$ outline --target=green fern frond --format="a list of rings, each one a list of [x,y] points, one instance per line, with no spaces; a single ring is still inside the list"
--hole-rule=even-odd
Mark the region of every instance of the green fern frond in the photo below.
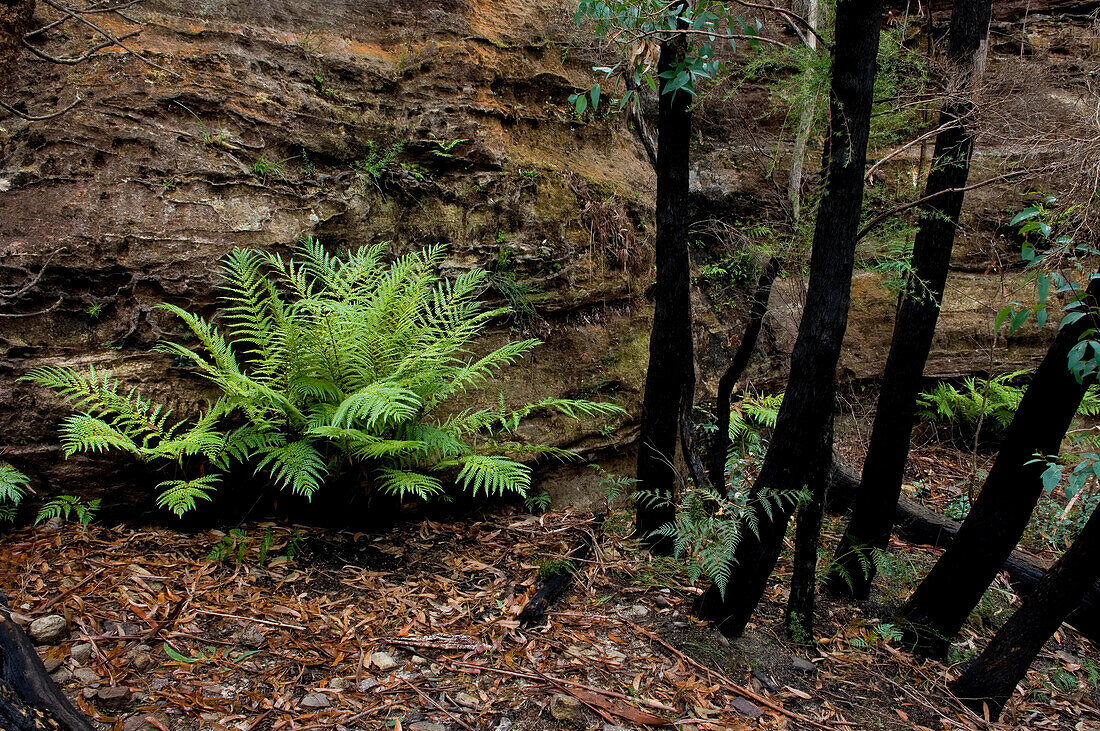
[[[378,470],[379,478],[379,488],[386,494],[404,498],[409,495],[413,495],[421,499],[426,500],[442,495],[444,491],[442,483],[436,478],[416,472],[383,468]]]
[[[357,422],[361,422],[369,430],[394,422],[402,421],[413,417],[422,405],[416,393],[388,382],[379,382],[367,386],[352,394],[340,403],[333,417],[332,426],[351,428]]]
[[[211,500],[210,492],[216,489],[221,478],[221,474],[212,474],[188,480],[174,480],[162,482],[157,486],[161,491],[156,500],[157,506],[169,510],[181,518],[186,512],[196,509],[198,500]]]
[[[60,441],[66,458],[78,453],[100,453],[118,449],[129,453],[144,460],[145,455],[137,443],[132,439],[102,419],[86,414],[77,414],[65,418],[60,426]]]
[[[29,477],[8,463],[0,461],[0,503],[10,504],[6,507],[18,505],[26,494],[30,483]]]
[[[504,457],[488,455],[469,455],[456,462],[441,462],[438,466],[443,468],[457,464],[462,464],[456,479],[465,489],[475,496],[482,494],[486,496],[501,495],[507,492],[514,492],[525,495],[530,487],[531,476],[529,467]]]
[[[276,485],[299,495],[310,497],[321,485],[328,471],[326,463],[322,455],[309,440],[298,440],[283,445],[267,447],[259,451],[260,458],[256,468],[257,473],[265,469]]]

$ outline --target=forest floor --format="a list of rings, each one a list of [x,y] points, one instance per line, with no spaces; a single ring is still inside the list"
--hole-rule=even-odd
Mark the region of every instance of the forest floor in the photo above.
[[[681,563],[646,557],[628,540],[629,516],[615,510],[597,533],[592,516],[559,511],[538,515],[500,508],[450,522],[409,523],[380,536],[262,523],[243,526],[229,535],[215,531],[187,534],[166,529],[55,524],[14,531],[0,540],[0,579],[14,611],[29,620],[51,615],[64,616],[67,630],[39,645],[40,657],[80,708],[106,730],[411,729],[421,731],[468,729],[637,729],[672,724],[681,729],[1100,729],[1100,653],[1065,626],[1043,652],[999,725],[988,724],[964,709],[945,688],[961,662],[982,647],[1017,599],[1000,578],[953,649],[949,664],[918,660],[902,651],[887,608],[906,593],[935,558],[934,549],[896,543],[871,601],[856,607],[821,597],[814,650],[786,642],[778,627],[790,573],[786,555],[746,636],[731,643],[691,617],[691,604],[704,582],[692,582]],[[543,571],[553,570],[589,533],[599,547],[543,627],[522,629],[516,619]],[[928,494],[942,503],[967,466],[925,449],[915,460],[930,459]],[[828,546],[842,525],[834,520],[826,528]]]

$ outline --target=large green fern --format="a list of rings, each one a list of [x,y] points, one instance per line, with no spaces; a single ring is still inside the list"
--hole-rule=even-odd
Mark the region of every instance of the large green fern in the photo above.
[[[200,344],[194,348],[167,341],[156,348],[191,366],[221,391],[221,396],[193,420],[175,420],[170,410],[123,386],[104,371],[49,367],[31,371],[26,378],[59,392],[79,411],[62,422],[61,440],[65,453],[124,451],[146,462],[201,457],[210,464],[201,478],[161,482],[158,504],[182,516],[215,491],[221,473],[236,462],[248,463],[280,487],[309,497],[341,469],[365,470],[379,491],[426,499],[444,494],[452,485],[475,494],[527,493],[530,470],[507,455],[536,450],[562,456],[568,453],[547,446],[521,444],[508,438],[524,418],[550,409],[574,418],[617,416],[625,412],[614,404],[550,398],[512,410],[503,407],[441,414],[448,399],[485,384],[503,367],[516,362],[540,343],[536,340],[513,341],[478,359],[471,356],[470,345],[491,319],[507,311],[482,309],[477,298],[486,287],[486,273],[475,269],[448,280],[437,275],[444,251],[438,246],[383,264],[384,246],[362,248],[339,257],[329,253],[316,240],[306,239],[291,260],[258,250],[236,250],[224,259],[220,326],[168,303],[160,306],[180,319]]]
[[[27,476],[6,462],[0,462],[0,522],[10,522],[14,520],[18,506],[26,494],[30,481]]]

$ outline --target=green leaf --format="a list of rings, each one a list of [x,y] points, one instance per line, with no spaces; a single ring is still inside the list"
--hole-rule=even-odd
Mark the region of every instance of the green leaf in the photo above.
[[[592,104],[591,105],[594,112],[597,109],[599,104],[601,91],[599,83],[595,83],[590,91],[590,95]]]

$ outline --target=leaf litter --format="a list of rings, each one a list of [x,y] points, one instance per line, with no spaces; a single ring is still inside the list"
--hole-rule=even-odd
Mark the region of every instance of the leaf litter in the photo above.
[[[235,530],[236,548],[211,557],[226,535],[218,531],[190,534],[159,528],[50,525],[15,531],[0,540],[0,581],[20,622],[60,613],[71,627],[68,639],[38,649],[62,687],[100,728],[114,731],[330,729],[649,729],[948,729],[1029,728],[1100,729],[1095,683],[1096,652],[1067,628],[1043,658],[1059,671],[1060,686],[1034,669],[1001,724],[989,724],[953,701],[945,686],[957,668],[916,660],[893,645],[878,619],[823,598],[817,652],[787,643],[776,636],[789,567],[781,566],[747,636],[731,643],[691,617],[692,601],[701,590],[669,559],[648,559],[628,538],[627,520],[608,521],[592,559],[576,572],[576,584],[540,627],[522,628],[516,618],[535,589],[541,571],[565,558],[591,531],[592,516],[570,512],[532,515],[504,508],[463,520],[400,525],[385,536],[263,523]],[[963,642],[979,648],[988,639],[972,632]]]

